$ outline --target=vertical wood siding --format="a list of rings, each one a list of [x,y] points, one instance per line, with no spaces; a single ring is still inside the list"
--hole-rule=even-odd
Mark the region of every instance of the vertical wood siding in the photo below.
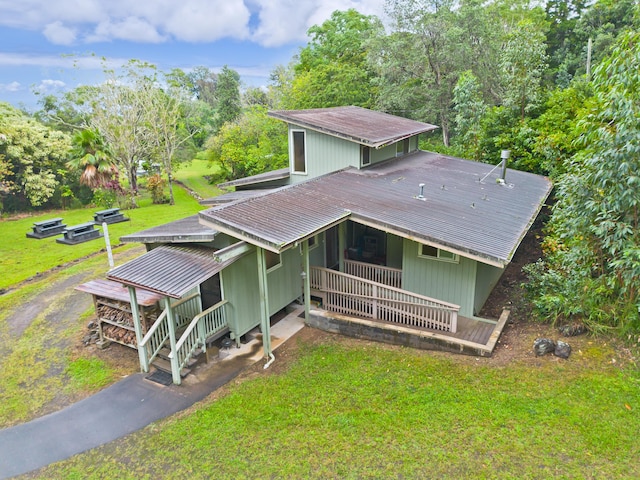
[[[230,330],[237,336],[241,336],[260,324],[260,303],[257,298],[259,289],[257,266],[257,255],[255,250],[239,259],[224,269],[221,273],[222,290],[225,298],[228,302],[227,309]]]
[[[460,305],[460,315],[467,316],[473,316],[476,272],[476,261],[459,256],[459,263],[446,262],[427,258],[418,257],[418,243],[405,238],[403,249],[403,289],[448,302]]]
[[[499,280],[504,271],[504,269],[480,263],[477,263],[477,270],[475,296],[474,306],[475,314],[479,313],[491,292]]]
[[[282,264],[278,267],[267,273],[269,304],[269,315],[272,315],[292,302],[302,294],[302,288],[301,265],[302,261],[299,247],[295,247],[284,251],[281,255]]]

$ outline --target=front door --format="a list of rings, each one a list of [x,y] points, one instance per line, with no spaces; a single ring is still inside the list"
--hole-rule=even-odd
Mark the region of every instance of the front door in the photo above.
[[[211,307],[216,304],[222,300],[219,274],[216,274],[212,277],[211,277],[201,284],[200,289],[201,293],[202,309],[203,311]]]

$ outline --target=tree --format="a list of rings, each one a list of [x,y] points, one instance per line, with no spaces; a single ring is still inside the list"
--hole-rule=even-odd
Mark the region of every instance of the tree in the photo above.
[[[225,123],[235,121],[240,115],[242,111],[240,91],[240,75],[234,70],[225,65],[222,69],[218,76],[217,85],[217,111],[215,123],[215,130],[218,131]]]
[[[262,106],[254,106],[247,109],[240,118],[233,122],[228,122],[223,126],[218,134],[209,140],[207,154],[209,161],[220,166],[221,170],[218,180],[231,180],[261,173],[286,166],[288,162],[287,129],[286,125],[281,122],[267,116],[267,109]]]
[[[370,41],[382,35],[383,31],[382,23],[376,16],[366,16],[353,9],[343,11],[334,11],[329,19],[321,25],[312,26],[307,32],[311,39],[307,46],[301,49],[299,56],[299,63],[294,67],[295,75],[292,84],[293,108],[316,108],[349,105],[372,107],[375,102],[374,72],[367,60]]]
[[[622,334],[640,335],[640,194],[640,96],[640,33],[634,32],[623,34],[610,56],[601,63],[593,73],[594,102],[579,121],[582,151],[575,155],[569,170],[558,183],[558,201],[554,209],[547,246],[548,258],[531,269],[531,286],[539,312],[547,318],[581,316],[593,330],[616,328]]]
[[[113,162],[110,153],[101,136],[96,130],[84,129],[75,133],[72,138],[73,148],[71,152],[71,160],[66,164],[71,168],[81,170],[80,183],[85,185],[93,190],[103,186],[117,176],[118,171],[116,166]]]
[[[48,128],[37,121],[5,103],[0,103],[0,189],[7,198],[13,196],[16,201],[13,208],[19,208],[19,196],[27,200],[32,207],[40,207],[50,200],[55,194],[60,183],[60,171],[64,171],[64,164],[71,146],[70,140],[67,134]],[[7,204],[3,202],[6,209]]]
[[[469,69],[460,76],[453,92],[453,97],[455,116],[455,123],[460,136],[464,153],[469,157],[477,161],[481,159],[480,141],[481,131],[481,123],[487,110],[487,106],[483,99],[482,94],[481,87],[478,80]]]

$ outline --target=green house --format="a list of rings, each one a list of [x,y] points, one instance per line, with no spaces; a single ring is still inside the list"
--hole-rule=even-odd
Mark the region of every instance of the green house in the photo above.
[[[357,107],[336,108],[270,112],[271,116],[288,123],[290,167],[220,185],[234,191],[204,202],[205,209],[196,216],[125,237],[121,241],[146,243],[148,253],[109,272],[108,279],[128,287],[133,315],[140,310],[135,293],[141,290],[159,295],[163,311],[153,325],[144,328],[137,319],[136,343],[145,372],[161,347],[169,348],[174,382],[180,383],[180,370],[191,356],[206,348],[206,340],[224,334],[236,341],[258,326],[263,334],[264,357],[273,360],[270,332],[271,317],[293,303],[303,305],[307,324],[339,333],[414,346],[489,355],[506,318],[482,319],[477,316],[553,188],[547,178],[506,168],[506,157],[499,167],[418,150],[418,137],[436,126]]]

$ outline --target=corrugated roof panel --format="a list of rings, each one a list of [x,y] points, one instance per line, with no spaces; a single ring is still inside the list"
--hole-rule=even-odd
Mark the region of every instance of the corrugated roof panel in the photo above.
[[[425,152],[417,153],[363,170],[349,169],[333,173],[282,189],[261,197],[201,212],[203,219],[223,229],[230,229],[239,235],[263,240],[277,248],[282,248],[350,214],[354,220],[371,223],[383,229],[396,231],[420,241],[431,242],[501,264],[508,262],[550,192],[551,184],[545,177],[507,169],[507,184],[496,184],[497,173],[479,182],[492,169],[491,165]],[[418,199],[420,182],[424,184],[424,200]]]
[[[203,247],[166,245],[154,249],[139,257],[109,271],[106,277],[110,280],[137,287],[174,298],[180,298],[190,290],[223,269],[236,259],[232,259],[225,262],[219,262],[214,259],[215,250]]]

